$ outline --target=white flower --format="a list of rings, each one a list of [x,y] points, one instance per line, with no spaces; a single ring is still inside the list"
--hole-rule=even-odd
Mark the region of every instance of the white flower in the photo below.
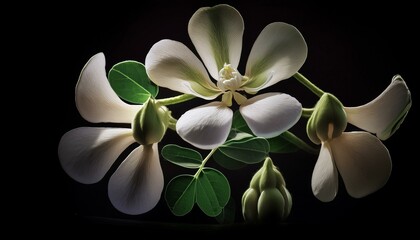
[[[310,125],[308,120],[308,135],[314,142],[315,135],[322,144],[320,153],[313,172],[311,185],[314,195],[320,200],[325,202],[332,201],[335,197],[338,190],[338,171],[342,178],[349,196],[360,198],[372,193],[384,186],[390,177],[392,166],[391,158],[388,150],[380,140],[370,133],[357,131],[353,132],[343,132],[347,122],[376,134],[380,139],[385,139],[391,136],[403,121],[411,106],[411,95],[403,79],[398,74],[393,79],[388,88],[374,100],[360,107],[345,107],[330,97],[323,106],[334,110],[330,117],[320,117],[315,115]],[[323,115],[328,116],[328,109],[323,109]],[[316,105],[314,114],[318,110]]]
[[[204,64],[182,43],[170,40],[163,40],[155,44],[146,56],[145,65],[150,78],[158,85],[180,92],[193,95],[208,100],[214,99],[222,94],[222,101],[217,101],[189,110],[179,118],[176,126],[178,134],[185,140],[198,148],[207,149],[212,149],[223,143],[227,137],[231,126],[233,113],[229,107],[232,103],[232,98],[240,105],[239,109],[246,122],[255,135],[268,138],[275,137],[293,126],[301,116],[301,105],[295,98],[283,93],[265,93],[249,99],[245,97],[243,93],[254,94],[261,90],[290,77],[298,71],[305,61],[307,54],[307,46],[302,36],[296,28],[285,23],[277,22],[270,24],[264,28],[255,42],[247,62],[245,75],[241,75],[237,69],[241,55],[244,26],[243,19],[237,10],[227,5],[216,5],[218,6],[201,8],[193,15],[189,22],[188,29],[189,35]],[[217,83],[213,84],[205,68]]]
[[[65,133],[60,140],[58,151],[60,162],[66,173],[75,180],[81,183],[90,184],[100,181],[121,153],[129,146],[135,142],[132,129],[124,128],[80,127]],[[156,143],[149,145],[137,147],[131,152],[112,175],[108,185],[108,195],[114,207],[125,214],[141,214],[150,210],[159,202],[164,185],[164,181]],[[141,109],[141,105],[130,105],[123,102],[116,94],[111,87],[106,76],[105,65],[105,58],[103,53],[98,53],[89,60],[81,72],[76,88],[76,104],[80,114],[89,122],[98,123],[102,122],[125,123],[132,123],[137,112]]]
[[[372,193],[379,189],[385,185],[391,173],[392,164],[391,163],[391,158],[387,149],[378,138],[367,132],[344,132],[338,137],[322,142],[320,153],[314,169],[311,182],[313,194],[320,200],[325,202],[332,201],[335,197],[338,190],[338,170],[344,182],[348,194],[356,198],[360,198]]]

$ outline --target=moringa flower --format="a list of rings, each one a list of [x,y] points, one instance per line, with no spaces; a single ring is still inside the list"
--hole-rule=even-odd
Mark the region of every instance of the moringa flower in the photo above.
[[[244,25],[242,17],[238,11],[229,5],[218,5],[214,7],[199,8],[190,19],[188,27],[189,35],[204,64],[182,43],[170,40],[162,40],[155,44],[146,56],[145,65],[149,76],[153,82],[162,87],[210,100],[222,95],[222,100],[209,103],[190,110],[183,114],[177,122],[176,129],[179,135],[186,141],[199,148],[206,149],[212,149],[223,143],[227,137],[231,126],[233,113],[230,107],[233,99],[238,103],[241,114],[254,134],[258,136],[269,138],[277,136],[291,127],[297,122],[301,114],[301,105],[295,98],[283,93],[266,93],[247,99],[243,93],[255,94],[260,90],[290,77],[298,71],[305,61],[307,54],[307,47],[304,39],[298,30],[289,24],[278,22],[272,23],[265,27],[253,45],[246,67],[245,75],[241,75],[237,69],[242,48],[242,40]],[[216,80],[216,85],[211,80],[207,72]]]
[[[95,123],[103,122],[124,123],[132,123],[132,129],[128,128],[80,127],[63,134],[59,144],[58,153],[61,165],[67,174],[79,183],[90,184],[100,181],[118,157],[127,147],[136,142],[139,135],[136,130],[141,128],[134,124],[140,124],[137,118],[142,118],[144,112],[150,112],[150,101],[146,102],[143,106],[126,104],[118,97],[111,87],[106,76],[105,67],[105,58],[103,53],[98,53],[91,58],[82,70],[76,88],[76,104],[79,112],[87,121]],[[125,214],[141,214],[153,209],[160,199],[164,184],[164,180],[159,158],[157,143],[162,138],[150,137],[152,138],[142,137],[144,139],[154,139],[153,143],[147,140],[145,145],[141,145],[133,150],[120,165],[110,178],[108,186],[108,195],[114,207]]]
[[[318,102],[313,113],[308,122],[307,129],[309,138],[315,143],[322,143],[320,153],[313,172],[311,185],[314,195],[320,200],[325,202],[332,201],[335,197],[338,190],[338,171],[343,179],[347,191],[352,197],[359,198],[372,193],[384,186],[388,180],[392,169],[391,157],[388,150],[378,138],[367,132],[360,131],[350,132],[343,132],[348,122],[377,134],[379,138],[386,138],[393,134],[399,127],[411,106],[411,99],[410,92],[402,78],[397,75],[393,79],[389,87],[380,95],[368,104],[358,107],[343,107],[340,101],[330,94],[324,94]]]

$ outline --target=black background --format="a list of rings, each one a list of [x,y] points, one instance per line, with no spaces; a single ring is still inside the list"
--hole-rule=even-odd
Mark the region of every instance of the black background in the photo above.
[[[244,3],[240,1],[223,1],[235,7],[243,17],[245,25],[242,54],[239,71],[243,73],[248,55],[255,40],[262,29],[269,23],[279,21],[291,24],[299,29],[308,44],[308,57],[300,72],[322,89],[334,94],[347,106],[355,106],[363,104],[378,96],[388,85],[395,74],[401,74],[412,92],[413,106],[407,118],[395,135],[384,142],[391,154],[393,162],[393,172],[385,187],[361,200],[349,197],[341,181],[337,197],[331,203],[322,203],[313,196],[310,185],[311,176],[317,157],[303,152],[288,154],[271,154],[273,159],[282,172],[293,198],[293,206],[291,214],[285,223],[280,226],[285,228],[310,224],[336,224],[349,227],[363,225],[409,223],[407,216],[418,213],[415,196],[418,184],[415,166],[418,157],[414,155],[418,132],[414,125],[417,112],[416,95],[418,52],[415,21],[417,17],[412,6],[401,3],[370,6],[358,2],[330,4],[259,0],[253,3]],[[60,107],[46,108],[53,120],[47,122],[54,135],[50,138],[52,147],[42,164],[41,185],[46,192],[34,197],[40,200],[41,205],[32,207],[41,209],[41,215],[48,215],[49,222],[70,229],[77,227],[104,226],[111,228],[129,226],[139,230],[196,231],[218,232],[222,230],[243,231],[256,227],[244,225],[240,211],[240,199],[258,165],[238,171],[227,171],[213,162],[208,164],[220,170],[228,177],[237,209],[236,225],[219,226],[215,220],[206,216],[195,206],[193,211],[185,217],[176,217],[171,214],[163,198],[153,210],[143,215],[133,216],[122,214],[113,208],[107,196],[107,183],[112,173],[132,148],[123,153],[101,182],[91,185],[84,185],[74,181],[61,169],[57,155],[58,142],[64,133],[74,128],[84,126],[99,126],[87,122],[78,114],[74,101],[74,88],[81,69],[89,58],[99,52],[105,52],[107,72],[114,64],[124,60],[135,60],[143,62],[148,51],[153,44],[162,39],[172,39],[182,42],[195,52],[187,32],[187,25],[191,16],[199,7],[216,5],[218,1],[204,1],[186,4],[180,1],[153,1],[146,4],[126,4],[117,2],[94,7],[65,5],[56,8],[39,24],[46,26],[45,39],[37,54],[41,57],[45,50],[51,53],[50,61],[56,72],[45,80],[57,89],[50,96]],[[266,90],[284,92],[294,95],[305,107],[312,107],[316,101],[316,96],[294,80],[289,78]],[[161,159],[166,183],[177,174],[194,172],[173,165]],[[187,103],[170,107],[177,118],[187,109],[205,103],[196,99]],[[160,146],[170,143],[186,146],[172,131],[168,132]],[[306,120],[302,119],[290,130],[306,140],[305,129]],[[176,95],[176,93],[161,88],[158,98]]]

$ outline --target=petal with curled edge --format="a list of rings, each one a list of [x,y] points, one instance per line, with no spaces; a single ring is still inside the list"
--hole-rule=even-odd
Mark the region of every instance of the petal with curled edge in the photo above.
[[[347,114],[348,122],[362,129],[376,134],[379,139],[384,140],[388,139],[400,126],[412,105],[411,94],[405,82],[401,76],[397,75],[393,77],[390,85],[376,98],[370,102],[361,106],[355,107],[344,107]]]
[[[105,57],[103,53],[98,53],[89,60],[81,71],[75,90],[75,99],[77,108],[82,117],[88,121],[94,123],[102,122],[121,123],[131,123],[135,115],[141,107],[141,105],[131,105],[124,102],[120,99],[111,87],[106,75],[105,64]]]

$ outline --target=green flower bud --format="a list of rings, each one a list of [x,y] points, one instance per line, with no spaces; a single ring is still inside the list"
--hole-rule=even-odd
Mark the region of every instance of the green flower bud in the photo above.
[[[339,136],[340,136],[345,129],[347,125],[347,117],[346,113],[342,104],[333,94],[325,93],[319,100],[316,105],[314,111],[308,121],[307,126],[307,133],[310,140],[316,144],[319,144],[324,141],[330,140]]]
[[[271,159],[272,158],[267,157],[261,169],[262,171],[259,185],[260,189],[260,191],[264,191],[265,189],[269,189],[274,188],[278,185],[278,181],[277,174],[280,174],[278,170],[276,169],[275,168]]]
[[[283,219],[286,219],[289,214],[290,214],[292,206],[292,198],[290,192],[286,189],[285,185],[284,185],[279,188],[281,193],[285,200],[284,212]]]
[[[149,98],[144,104],[140,110],[136,115],[134,119],[132,124],[133,136],[135,140],[139,143],[143,145],[147,145],[155,143],[160,142],[164,135],[166,131],[169,124],[170,116],[170,112],[165,106],[161,105],[151,98]]]
[[[274,168],[273,170],[276,174],[276,179],[277,177],[276,184],[277,182],[276,187],[277,188],[279,188],[280,190],[281,187],[286,185],[285,181],[282,175],[279,170],[276,169],[278,168]]]
[[[259,193],[256,189],[252,188],[248,188],[243,195],[242,200],[242,208],[243,216],[246,222],[255,222],[258,218],[258,209],[257,211]]]
[[[258,200],[258,220],[261,222],[277,222],[283,219],[285,212],[284,210],[285,206],[285,200],[278,188],[270,188],[261,192],[260,196]]]
[[[291,195],[285,187],[285,183],[282,175],[273,164],[271,158],[267,157],[263,165],[254,175],[250,183],[250,187],[245,192],[242,197],[242,213],[246,222],[275,222],[283,220],[290,214],[292,203]]]
[[[258,193],[260,188],[259,185],[261,176],[263,168],[262,168],[258,170],[254,175],[251,180],[250,184],[250,188],[252,188],[258,191]]]

